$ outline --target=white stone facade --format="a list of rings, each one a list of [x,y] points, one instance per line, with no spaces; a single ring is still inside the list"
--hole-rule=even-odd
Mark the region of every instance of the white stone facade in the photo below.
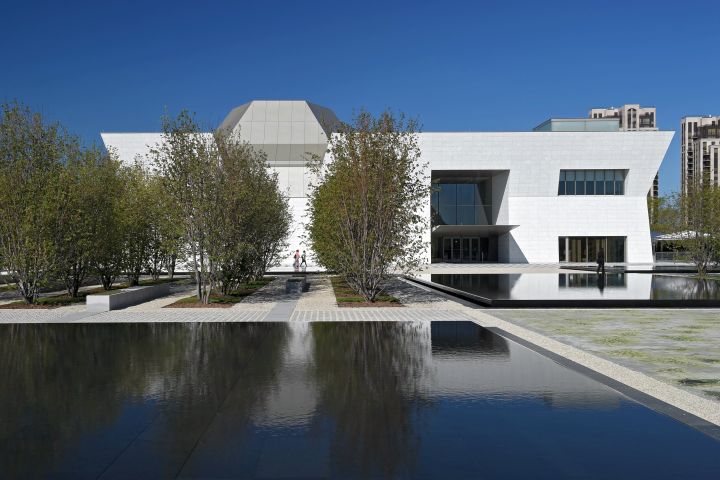
[[[492,199],[496,225],[512,225],[513,229],[498,238],[498,261],[514,263],[546,263],[559,261],[558,238],[568,236],[611,236],[626,237],[625,261],[629,263],[648,263],[653,262],[646,197],[674,132],[655,131],[613,132],[493,132],[449,133],[429,132],[418,134],[423,162],[428,162],[430,170],[455,171],[494,171]],[[307,178],[300,158],[279,159],[269,157],[270,167],[281,173],[281,184],[290,198],[290,205],[294,218],[287,260],[282,263],[288,266],[292,263],[291,252],[297,249],[308,249],[303,240],[307,189]],[[603,196],[558,196],[559,171],[573,169],[617,169],[626,171],[624,194]],[[115,150],[122,161],[130,162],[146,153],[149,147],[162,139],[159,133],[103,133],[102,138],[106,146]],[[312,129],[315,134],[309,143],[315,151],[323,144],[324,132]],[[264,135],[261,144],[254,132],[259,126],[251,125],[250,140],[255,140],[259,148],[267,149],[270,143]],[[431,233],[429,228],[424,237],[428,241],[427,258],[429,263]],[[252,102],[248,108],[236,115],[236,121],[257,102]],[[302,122],[313,123],[304,109]],[[321,107],[298,101],[317,112]],[[431,209],[429,200],[424,214],[429,218]],[[307,143],[303,134],[302,144]]]

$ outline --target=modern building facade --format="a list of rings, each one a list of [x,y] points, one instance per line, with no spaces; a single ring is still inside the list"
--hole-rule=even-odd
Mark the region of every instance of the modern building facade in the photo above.
[[[620,107],[598,108],[591,109],[589,113],[589,118],[599,119],[600,118],[614,118],[618,119],[620,131],[653,131],[657,130],[657,113],[655,107],[642,107],[638,104],[626,104]],[[656,199],[659,197],[659,173],[656,173],[651,188],[647,196]]]
[[[718,185],[718,161],[720,154],[720,116],[686,116],[681,119],[681,190],[684,195],[687,191],[688,187],[693,182],[707,179],[714,185]]]
[[[609,262],[650,263],[652,256],[646,196],[674,133],[654,130],[620,131],[617,119],[593,118],[587,119],[553,119],[528,132],[424,132],[417,135],[422,158],[427,164],[432,193],[423,212],[430,224],[423,237],[427,245],[426,258],[428,262],[497,262],[522,263],[593,262],[598,248],[604,247]],[[267,153],[270,168],[278,172],[281,185],[290,198],[295,227],[290,238],[290,249],[304,248],[304,226],[307,195],[312,179],[305,163],[309,155],[322,155],[339,119],[330,110],[304,101],[254,101],[234,109],[221,125]],[[104,144],[114,149],[123,161],[132,161],[162,139],[159,133],[102,133]]]

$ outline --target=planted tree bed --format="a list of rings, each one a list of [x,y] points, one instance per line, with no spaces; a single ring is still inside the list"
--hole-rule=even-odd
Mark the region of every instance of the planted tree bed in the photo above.
[[[377,295],[375,302],[367,302],[365,298],[358,294],[349,286],[345,280],[338,276],[332,276],[330,279],[338,306],[347,308],[358,307],[401,307],[403,306],[398,299],[390,295]]]
[[[269,284],[276,277],[266,276],[244,284],[237,290],[227,295],[217,292],[210,293],[210,303],[206,304],[198,300],[196,296],[191,296],[183,298],[171,304],[165,306],[164,308],[229,308],[242,301],[247,297],[251,295],[261,288]]]
[[[29,304],[21,300],[6,304],[0,305],[0,309],[52,309],[77,304],[85,303],[87,295],[110,295],[121,292],[124,289],[129,288],[128,284],[118,284],[113,286],[110,290],[105,290],[100,287],[78,291],[78,297],[72,297],[66,294],[48,296],[38,298],[34,304]],[[157,280],[141,280],[138,286],[149,286],[172,282],[183,282],[187,279],[176,280],[178,279],[159,279]]]

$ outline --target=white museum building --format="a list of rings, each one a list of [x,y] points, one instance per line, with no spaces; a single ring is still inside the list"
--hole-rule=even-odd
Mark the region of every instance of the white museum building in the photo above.
[[[674,134],[670,131],[622,131],[617,118],[579,118],[575,119],[550,119],[531,131],[507,132],[423,132],[418,134],[422,160],[429,165],[432,190],[425,212],[429,227],[426,233],[428,262],[481,262],[526,263],[594,262],[599,247],[604,248],[608,262],[649,263],[653,261],[647,203],[647,195]],[[232,110],[219,127],[228,129],[267,154],[269,167],[278,173],[280,186],[288,195],[294,218],[285,265],[292,263],[290,251],[308,249],[304,243],[304,226],[310,175],[306,160],[310,154],[324,154],[329,139],[339,122],[332,110],[304,101],[251,101]],[[150,147],[162,141],[162,133],[101,133],[104,145],[126,163],[144,158]]]

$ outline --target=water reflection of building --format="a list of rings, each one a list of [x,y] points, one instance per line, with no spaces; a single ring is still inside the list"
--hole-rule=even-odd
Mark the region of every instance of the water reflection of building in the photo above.
[[[579,272],[577,273],[484,274],[445,274],[417,275],[421,278],[493,300],[507,299],[516,300],[582,300],[605,299],[637,299],[646,300],[651,298],[652,274],[607,274],[602,289],[598,287],[598,276],[591,272]]]
[[[583,375],[561,367],[551,360],[527,348],[499,337],[470,322],[458,325],[453,322],[435,322],[432,326],[433,356],[432,362],[436,373],[430,395],[445,397],[472,397],[477,399],[490,398],[512,402],[525,398],[537,398],[555,407],[575,407],[586,408],[613,407],[618,404],[618,397],[615,392]],[[460,349],[454,350],[449,340],[455,334]],[[435,346],[436,337],[441,346],[438,350]]]

